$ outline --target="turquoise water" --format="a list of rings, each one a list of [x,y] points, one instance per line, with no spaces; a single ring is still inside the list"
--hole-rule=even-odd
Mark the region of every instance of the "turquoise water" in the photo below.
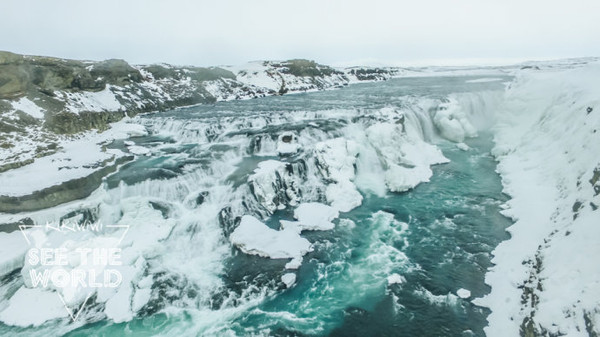
[[[150,261],[150,273],[154,273],[153,299],[129,322],[116,324],[95,313],[93,305],[74,329],[66,321],[45,323],[42,327],[18,329],[0,325],[0,333],[7,335],[50,334],[60,331],[67,336],[253,336],[482,336],[488,311],[469,302],[490,292],[483,279],[494,247],[508,237],[505,228],[511,223],[499,213],[499,205],[506,201],[490,150],[493,145],[490,132],[481,131],[479,137],[467,140],[470,151],[459,150],[454,144],[428,133],[424,125],[423,133],[441,149],[450,163],[432,166],[432,179],[407,192],[378,194],[362,189],[363,205],[341,215],[332,231],[302,233],[314,246],[314,251],[305,256],[294,287],[287,289],[278,281],[288,260],[273,260],[244,254],[232,247],[222,256],[215,274],[222,282],[211,288],[202,278],[205,269],[195,270],[192,256],[190,269],[176,268],[164,262],[180,261],[175,258]],[[449,94],[472,93],[502,90],[502,83],[466,83],[471,77],[394,79],[383,83],[354,85],[340,90],[292,95],[193,107],[142,117],[140,122],[158,131],[150,136],[134,139],[137,144],[161,148],[151,157],[141,157],[108,178],[104,188],[110,191],[159,195],[168,187],[155,191],[156,182],[171,183],[178,194],[163,198],[179,205],[166,215],[177,218],[178,227],[165,243],[170,247],[195,253],[208,233],[221,225],[215,217],[200,223],[198,219],[213,202],[216,211],[226,207],[262,216],[268,225],[276,228],[277,220],[291,218],[290,207],[268,217],[250,201],[245,180],[260,161],[275,158],[246,150],[257,135],[265,135],[261,147],[282,131],[295,131],[318,140],[344,135],[344,128],[355,121],[352,116],[368,116],[385,107],[411,109],[424,99],[444,101]],[[198,206],[189,201],[205,189],[208,201]],[[406,279],[400,284],[388,284],[387,277],[395,273]],[[469,289],[471,297],[462,299],[455,295],[459,288]],[[181,188],[183,176],[199,171],[197,180],[186,179]],[[123,185],[150,184],[135,191]],[[228,163],[221,173],[214,163]],[[215,201],[221,185],[227,190]],[[226,239],[221,237],[222,245],[228,246]]]

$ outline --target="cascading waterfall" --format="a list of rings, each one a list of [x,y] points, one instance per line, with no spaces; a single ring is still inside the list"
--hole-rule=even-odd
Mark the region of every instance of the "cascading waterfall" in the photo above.
[[[88,198],[26,215],[38,223],[56,220],[70,212],[84,210],[103,223],[131,226],[123,243],[133,270],[126,290],[118,289],[112,295],[97,294],[77,322],[70,324],[64,314],[35,327],[22,328],[23,335],[45,334],[51,325],[76,337],[90,331],[86,325],[94,323],[101,333],[116,333],[124,328],[119,322],[129,322],[130,329],[169,335],[283,335],[290,331],[300,331],[310,335],[337,334],[367,311],[383,310],[377,302],[388,303],[401,318],[420,309],[402,304],[405,295],[413,299],[432,282],[425,280],[413,288],[392,280],[416,281],[425,268],[406,251],[420,244],[413,234],[422,214],[404,214],[415,187],[436,177],[436,164],[448,162],[448,158],[469,156],[439,135],[446,122],[436,123],[436,111],[450,103],[454,112],[444,117],[451,122],[463,119],[483,129],[501,93],[498,83],[466,84],[460,88],[446,87],[444,92],[427,93],[432,80],[418,79],[413,93],[404,96],[397,82],[390,81],[383,95],[375,84],[361,85],[337,91],[266,98],[253,107],[253,101],[221,103],[139,116],[133,121],[146,127],[150,135],[130,139],[150,152],[125,165]],[[232,245],[228,237],[243,224],[243,216],[253,216],[275,235],[283,233],[279,220],[297,223],[297,238],[311,241],[312,252],[291,260],[300,264],[292,269],[287,264],[291,259],[275,259],[245,254]],[[301,215],[293,214],[300,204],[316,203],[331,205],[339,217],[332,231],[307,229]],[[18,303],[7,302],[23,285],[15,274],[3,275],[1,311],[18,310]],[[461,302],[457,307],[475,317],[472,329],[481,329],[478,311]],[[357,106],[345,98],[365,92],[376,97]],[[286,290],[280,277],[292,273],[296,283]],[[320,100],[335,101],[339,108],[319,110]],[[109,302],[118,295],[127,299],[117,308]],[[90,243],[98,236],[72,236]],[[450,221],[458,221],[457,215],[447,215]],[[491,160],[483,155],[473,160]]]

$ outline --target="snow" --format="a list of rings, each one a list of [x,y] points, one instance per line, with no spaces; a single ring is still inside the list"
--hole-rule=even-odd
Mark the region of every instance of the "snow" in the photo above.
[[[244,215],[239,226],[232,232],[229,238],[231,242],[246,254],[257,255],[274,259],[287,259],[285,258],[300,259],[304,255],[312,250],[310,242],[306,239],[301,237],[298,232],[293,228],[289,228],[278,231],[270,228],[254,217],[249,215]]]
[[[459,288],[456,293],[458,297],[463,298],[461,299],[466,299],[470,297],[471,296],[471,292],[470,291],[463,288]]]
[[[421,182],[428,182],[432,174],[430,165],[444,163],[448,162],[448,159],[444,157],[441,151],[434,145],[427,143],[414,132],[405,131],[401,124],[385,123],[380,123],[370,126],[366,131],[368,142],[376,149],[384,164],[385,172],[385,182],[389,190],[393,192],[401,192],[409,190],[413,188]]]
[[[302,259],[300,258],[295,258],[290,261],[291,262],[286,263],[285,268],[285,269],[298,270],[302,263]]]
[[[83,111],[97,112],[108,111],[114,111],[125,110],[125,108],[117,99],[115,94],[111,89],[114,87],[108,84],[104,90],[96,92],[84,91],[78,92],[56,91],[54,92],[56,96],[65,100],[66,104],[66,110],[76,114]]]
[[[297,226],[302,230],[332,230],[335,226],[331,221],[339,216],[339,212],[333,207],[319,203],[312,202],[310,203],[304,203],[299,205],[294,211],[294,217],[299,220]]]
[[[288,288],[292,287],[295,284],[296,280],[296,274],[292,273],[285,273],[281,278],[282,281],[286,286]]]
[[[22,237],[22,233],[19,231],[15,231],[11,233],[6,233],[0,232],[0,277],[1,277],[23,266],[23,262],[26,252],[29,248]]]
[[[8,310],[0,311],[0,320],[6,324],[11,325],[24,327],[31,326],[38,326],[49,320],[68,317],[68,313],[59,297],[55,292],[42,289],[43,288],[30,288],[21,287],[17,291],[8,301]]]
[[[34,192],[71,180],[87,176],[100,169],[103,161],[111,161],[124,155],[120,150],[109,150],[103,151],[101,146],[92,141],[87,137],[83,137],[79,139],[62,143],[62,150],[54,154],[36,159],[33,163],[23,166],[19,168],[0,173],[0,186],[2,186],[2,195],[13,196],[19,196],[31,194]]]
[[[32,101],[26,97],[23,97],[18,100],[12,102],[12,107],[16,110],[20,110],[35,118],[41,119],[44,118],[44,112],[46,111],[37,105]]]
[[[516,221],[509,229],[511,238],[498,246],[494,251],[493,266],[486,276],[486,282],[492,286],[492,292],[474,303],[488,307],[493,311],[488,318],[489,326],[485,329],[487,336],[517,336],[525,319],[532,319],[535,329],[544,329],[553,334],[572,336],[587,336],[584,314],[593,322],[599,322],[600,272],[594,257],[600,255],[600,247],[596,239],[600,237],[599,214],[592,205],[600,205],[600,196],[596,194],[591,182],[595,169],[600,168],[600,135],[597,131],[600,121],[600,87],[597,82],[600,77],[600,65],[596,63],[578,69],[545,71],[522,71],[507,91],[495,131],[495,146],[493,153],[499,162],[497,169],[501,176],[505,192],[513,198],[507,203],[503,213]],[[537,300],[533,301],[528,296],[525,305],[521,302],[525,287],[534,293]],[[581,202],[581,207],[575,215],[576,202]]]
[[[111,128],[101,133],[90,131],[76,136],[65,138],[59,141],[59,149],[56,153],[36,159],[33,163],[14,169],[0,173],[1,195],[14,196],[28,195],[40,190],[63,183],[67,181],[87,176],[104,167],[103,161],[110,164],[115,160],[126,155],[122,151],[114,149],[103,149],[103,145],[117,139],[125,139],[130,137],[143,136],[148,134],[143,125],[131,123],[130,119],[126,118],[119,122],[111,124]],[[131,153],[142,154],[149,153],[148,149],[130,146]]]

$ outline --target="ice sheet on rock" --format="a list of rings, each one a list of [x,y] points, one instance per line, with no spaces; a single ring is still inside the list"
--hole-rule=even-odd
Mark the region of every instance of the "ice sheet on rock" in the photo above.
[[[231,234],[229,238],[231,242],[246,254],[257,255],[274,259],[287,259],[285,258],[299,259],[308,252],[312,250],[310,242],[306,239],[301,237],[295,229],[291,228],[280,230],[271,229],[253,216],[246,215],[242,217],[240,224]]]

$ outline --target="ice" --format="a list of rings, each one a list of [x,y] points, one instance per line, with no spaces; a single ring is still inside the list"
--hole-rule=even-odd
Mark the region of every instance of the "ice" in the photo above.
[[[297,269],[301,266],[302,262],[302,259],[300,258],[295,258],[290,261],[291,262],[286,263],[285,268],[286,269],[296,270]]]
[[[326,193],[327,200],[333,207],[342,212],[347,212],[356,207],[361,205],[363,198],[352,181],[355,179],[355,166],[359,148],[356,142],[342,138],[335,138],[315,144],[315,157],[321,174],[332,183],[327,186]]]
[[[19,168],[0,173],[0,186],[2,186],[2,195],[13,196],[18,196],[27,195],[32,193],[64,182],[70,180],[87,176],[103,167],[100,163],[104,161],[111,162],[125,154],[118,150],[103,150],[101,146],[95,143],[93,134],[88,136],[67,142],[62,144],[63,149],[54,154],[36,159],[33,163],[23,166]]]
[[[456,293],[460,298],[465,299],[469,298],[471,296],[471,292],[470,291],[463,288],[459,288]]]
[[[386,170],[385,175],[385,181],[389,190],[395,192],[401,192],[409,190],[413,188],[421,182],[428,182],[432,174],[430,165],[448,162],[439,149],[435,146],[427,143],[419,137],[417,133],[405,131],[401,124],[383,123],[379,123],[371,126],[366,130],[367,138],[370,143],[376,150],[383,162]]]
[[[293,191],[289,187],[295,183],[295,179],[288,174],[285,169],[285,163],[277,160],[269,160],[260,162],[252,175],[247,179],[253,188],[253,193],[256,198],[268,211],[273,212],[278,209],[287,207],[282,201],[276,197],[282,192],[279,188],[285,183],[288,187],[284,192],[291,198],[291,202],[295,204],[297,197]]]
[[[338,217],[340,213],[334,208],[325,204],[310,202],[312,203],[304,203],[299,205],[294,211],[294,216],[298,221],[298,225],[301,230],[332,230],[335,226],[331,221]]]
[[[130,152],[137,155],[148,155],[151,153],[150,149],[149,149],[145,147],[135,145],[131,145],[127,147],[129,151]]]
[[[306,239],[301,237],[298,232],[293,228],[289,228],[278,231],[270,228],[254,217],[248,215],[244,215],[239,226],[230,235],[230,241],[246,254],[257,255],[274,259],[284,259],[288,258],[299,259],[308,252],[312,250],[310,242]]]
[[[478,134],[475,128],[468,119],[465,112],[458,103],[455,98],[451,97],[449,102],[440,104],[437,110],[433,114],[433,121],[443,137],[454,142],[460,143],[464,141],[465,138],[474,137]]]
[[[292,155],[298,152],[302,147],[298,142],[298,138],[293,132],[287,132],[282,134],[278,137],[277,148],[276,150],[279,155]]]
[[[285,273],[281,278],[282,282],[286,285],[286,288],[290,288],[291,287],[295,284],[296,280],[296,274],[292,273]]]

